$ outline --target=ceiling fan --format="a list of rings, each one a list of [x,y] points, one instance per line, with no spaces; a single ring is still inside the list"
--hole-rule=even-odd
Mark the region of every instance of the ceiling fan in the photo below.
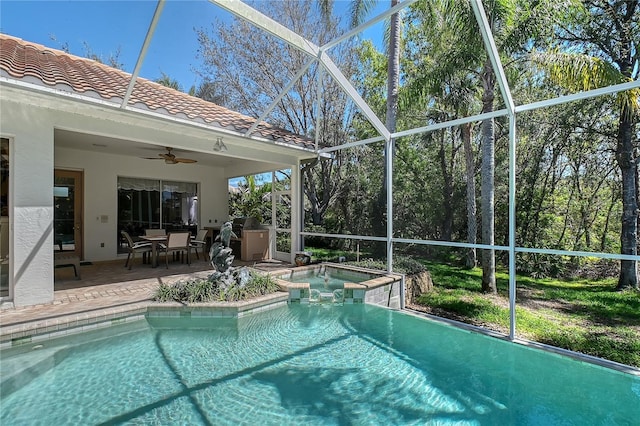
[[[144,157],[145,159],[160,160],[164,160],[166,164],[189,163],[196,163],[197,160],[186,158],[179,158],[172,154],[172,147],[166,147],[167,153],[157,154],[161,158],[151,157]]]

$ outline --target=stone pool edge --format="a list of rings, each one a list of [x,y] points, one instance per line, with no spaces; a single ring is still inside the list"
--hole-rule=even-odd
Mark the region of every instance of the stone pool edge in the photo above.
[[[345,295],[344,304],[371,304],[393,309],[404,309],[405,290],[404,275],[399,273],[376,270],[350,265],[330,262],[323,262],[291,268],[286,268],[268,272],[283,290],[289,291],[290,295],[289,303],[310,304],[309,283],[288,281],[285,277],[294,273],[298,274],[324,267],[348,271],[370,276],[369,279],[357,283],[345,282],[344,289],[351,292],[351,295]]]
[[[75,313],[33,322],[4,326],[0,328],[0,350],[47,340],[144,319],[147,315],[152,316],[183,316],[187,313],[193,317],[221,317],[238,318],[286,305],[288,298],[288,293],[281,291],[243,301],[233,302],[218,302],[196,303],[187,305],[177,302],[156,302],[152,300],[146,300],[126,305],[99,309],[80,313]]]
[[[423,318],[470,332],[482,334],[489,337],[496,338],[514,344],[544,351],[560,356],[568,357],[576,361],[590,364],[600,368],[604,368],[627,374],[634,376],[640,377],[640,369],[632,366],[601,358],[533,341],[521,338],[517,338],[510,340],[508,336],[493,330],[488,329],[447,318],[440,317],[427,313],[408,308],[404,308],[401,312],[410,315]]]

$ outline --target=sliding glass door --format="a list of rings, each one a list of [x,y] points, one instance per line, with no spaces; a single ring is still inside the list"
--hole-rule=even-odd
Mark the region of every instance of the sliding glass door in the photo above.
[[[0,141],[0,158],[1,162],[0,167],[0,298],[9,296],[9,263],[10,259],[9,246],[9,180],[10,176],[9,171],[9,139],[2,138]]]
[[[126,241],[122,239],[121,234],[122,229],[134,238],[144,234],[146,229],[164,229],[168,232],[180,230],[189,230],[194,236],[198,228],[198,196],[196,183],[122,177],[118,177],[118,221],[117,240],[120,253],[126,251]]]

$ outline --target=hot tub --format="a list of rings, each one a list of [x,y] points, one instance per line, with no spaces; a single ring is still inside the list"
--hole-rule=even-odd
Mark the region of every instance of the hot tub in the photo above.
[[[400,309],[404,294],[402,287],[403,283],[403,276],[399,274],[390,274],[386,272],[333,263],[322,263],[278,271],[272,274],[282,288],[289,292],[289,303],[337,303],[352,304],[365,303]]]

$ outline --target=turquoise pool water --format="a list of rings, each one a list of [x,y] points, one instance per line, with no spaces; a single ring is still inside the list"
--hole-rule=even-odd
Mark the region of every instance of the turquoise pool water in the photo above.
[[[621,373],[371,305],[292,305],[238,319],[155,318],[43,343],[41,348],[2,351],[1,425],[89,425],[93,424],[224,425],[327,425],[350,424],[385,425],[423,424],[468,425],[633,425],[640,419],[640,377]]]
[[[328,267],[325,269],[324,267],[316,270],[311,270],[303,272],[294,272],[292,276],[282,277],[287,281],[301,283],[309,283],[311,289],[328,290],[342,289],[345,282],[359,283],[373,278],[365,274],[352,271]]]

